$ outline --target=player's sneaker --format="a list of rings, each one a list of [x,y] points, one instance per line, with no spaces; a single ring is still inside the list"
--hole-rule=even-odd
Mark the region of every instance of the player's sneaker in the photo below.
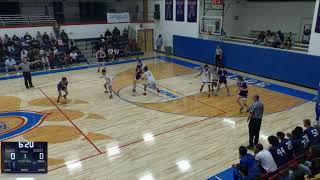
[[[106,94],[110,92],[107,91],[104,91]]]
[[[157,93],[161,93],[160,92],[159,88],[155,89],[157,90]]]
[[[244,107],[241,107],[240,110],[240,114],[242,112]]]
[[[67,100],[66,95],[63,96],[65,100],[66,98]]]
[[[147,95],[145,91],[143,94],[145,97]]]
[[[113,97],[113,95],[110,95],[109,98],[112,99]]]

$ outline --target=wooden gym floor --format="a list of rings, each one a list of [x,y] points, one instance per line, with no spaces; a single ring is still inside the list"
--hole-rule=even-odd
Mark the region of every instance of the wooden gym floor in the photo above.
[[[247,145],[248,137],[246,118],[247,114],[238,112],[239,108],[235,103],[235,81],[229,80],[232,96],[228,97],[223,87],[218,96],[212,96],[208,98],[206,93],[199,93],[200,78],[194,78],[198,70],[166,61],[153,59],[145,61],[155,76],[161,90],[160,95],[150,89],[147,96],[142,95],[142,84],[138,85],[137,96],[131,96],[132,81],[135,63],[126,63],[107,66],[107,70],[113,78],[113,89],[116,94],[111,101],[104,93],[103,80],[94,68],[37,76],[32,77],[36,89],[25,90],[22,79],[16,79],[0,81],[0,112],[21,110],[42,112],[48,115],[40,125],[21,134],[4,141],[49,141],[49,173],[44,175],[27,175],[1,174],[0,179],[13,180],[20,178],[27,180],[119,180],[129,179],[148,180],[205,179],[227,168],[238,160],[238,146]],[[266,137],[278,131],[288,132],[297,125],[302,125],[302,120],[306,118],[314,119],[313,110],[314,104],[306,100],[263,88],[258,86],[249,85],[250,96],[256,93],[260,95],[266,107],[266,114],[263,120],[261,135],[261,142],[267,146]],[[55,103],[57,94],[56,85],[63,75],[69,79],[69,99],[59,104]],[[14,117],[0,118],[0,122],[6,123],[9,131],[16,128],[22,123],[20,119]]]

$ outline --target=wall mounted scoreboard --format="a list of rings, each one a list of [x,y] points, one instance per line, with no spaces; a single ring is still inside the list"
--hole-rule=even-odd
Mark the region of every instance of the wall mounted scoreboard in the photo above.
[[[47,173],[48,169],[48,142],[1,142],[1,172],[4,173]]]

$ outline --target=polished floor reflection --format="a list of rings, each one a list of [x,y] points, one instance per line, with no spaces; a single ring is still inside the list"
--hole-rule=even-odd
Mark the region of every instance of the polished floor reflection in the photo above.
[[[49,173],[44,175],[29,175],[1,174],[0,179],[9,180],[116,180],[128,179],[147,180],[205,179],[228,167],[238,161],[237,149],[241,145],[247,145],[248,137],[246,119],[247,113],[239,113],[235,100],[236,89],[234,80],[230,80],[232,96],[228,97],[224,88],[220,91],[219,95],[208,98],[206,93],[199,93],[200,83],[200,78],[193,78],[199,71],[191,68],[160,60],[145,60],[156,78],[161,90],[160,95],[150,88],[147,96],[143,96],[142,81],[138,86],[136,96],[132,96],[131,90],[135,63],[128,63],[109,66],[107,68],[113,78],[113,89],[117,95],[112,99],[105,95],[103,85],[104,81],[94,68],[37,76],[33,80],[36,88],[25,90],[22,79],[14,79],[0,82],[0,111],[35,111],[49,114],[43,122],[35,128],[4,140],[6,141],[49,141]],[[287,132],[297,125],[301,125],[303,119],[308,118],[313,119],[313,103],[299,98],[269,90],[265,88],[251,85],[249,89],[251,95],[259,93],[266,106],[267,114],[264,118],[261,133],[261,142],[267,146],[266,139],[269,135],[281,130]],[[69,81],[69,100],[56,104],[56,84],[65,75]],[[8,123],[8,131],[17,127],[21,122],[17,119],[0,117],[0,122]]]

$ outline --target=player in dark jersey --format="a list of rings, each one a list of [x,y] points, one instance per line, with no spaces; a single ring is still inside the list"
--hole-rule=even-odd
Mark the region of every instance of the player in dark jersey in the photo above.
[[[142,60],[138,57],[136,58],[137,62],[137,63],[134,75],[133,84],[133,88],[132,90],[133,94],[131,95],[135,96],[136,89],[136,85],[137,81],[141,79],[142,77],[143,70],[144,64]]]
[[[242,112],[242,111],[245,106],[248,110],[248,107],[246,103],[248,96],[248,87],[246,83],[246,81],[245,83],[242,76],[239,76],[237,81],[238,90],[238,94],[236,102],[239,104],[240,108],[240,112]],[[241,101],[242,99],[242,103]]]
[[[67,89],[68,83],[67,79],[68,78],[64,77],[63,76],[62,81],[59,82],[57,86],[58,92],[59,96],[58,94],[57,103],[61,102],[60,101],[60,98],[63,97],[65,98],[63,99],[67,99],[68,91],[68,87]],[[66,92],[65,93],[62,97],[62,91]]]
[[[286,139],[285,136],[286,135],[282,132],[277,132],[277,134],[276,134],[279,139],[280,143],[281,146],[284,147],[285,147],[285,151],[287,155],[288,160],[287,158],[288,162],[289,161],[293,160],[294,156],[293,155],[294,151],[293,153],[293,148],[292,141],[290,139]]]
[[[304,132],[308,137],[310,141],[311,146],[312,145],[315,145],[320,143],[320,138],[318,130],[314,127],[311,126],[311,121],[309,119],[305,119],[304,121],[303,119],[304,126],[306,129],[305,128]]]
[[[217,90],[219,91],[222,84],[224,84],[227,90],[227,95],[230,96],[230,92],[227,81],[227,77],[226,77],[228,72],[226,72],[228,71],[224,69],[223,66],[220,65],[218,69],[218,73],[219,79],[218,86]]]
[[[285,146],[281,145],[280,144],[278,138],[275,136],[269,136],[268,138],[268,142],[269,142],[271,146],[269,150],[273,157],[277,165],[277,167],[280,167],[290,161],[287,160],[289,159],[287,153],[286,155]]]

